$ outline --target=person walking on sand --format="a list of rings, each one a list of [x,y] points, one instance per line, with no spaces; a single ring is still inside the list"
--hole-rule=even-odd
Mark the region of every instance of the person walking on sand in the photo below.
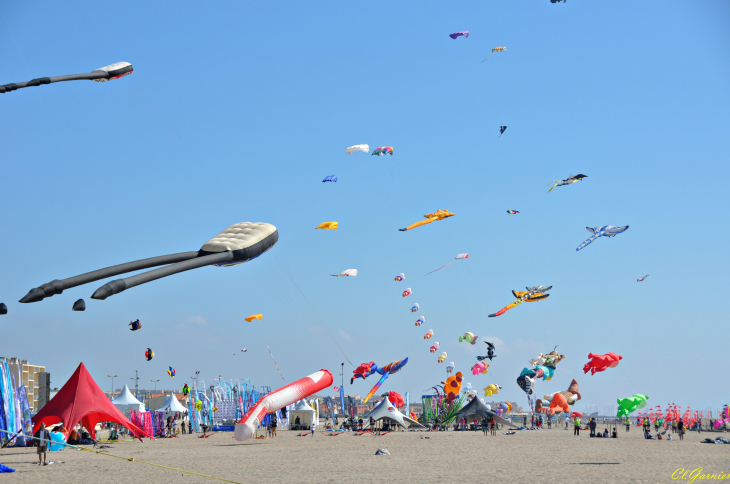
[[[579,436],[581,420],[580,421],[580,417],[576,416],[574,419],[574,436]]]
[[[39,461],[37,465],[47,465],[46,460],[46,455],[48,447],[48,442],[50,439],[50,432],[46,428],[45,423],[41,423],[40,429],[37,433],[37,436],[40,440],[37,441],[37,452]],[[42,457],[42,463],[41,460],[41,455]]]

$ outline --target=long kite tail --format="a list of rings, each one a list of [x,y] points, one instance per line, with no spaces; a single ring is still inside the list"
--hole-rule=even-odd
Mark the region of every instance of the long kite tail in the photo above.
[[[590,244],[597,238],[594,234],[593,236],[592,236],[581,244],[580,246],[576,248],[576,251],[578,251]]]
[[[559,185],[557,184],[553,185],[549,190],[548,193],[549,193],[557,186]]]
[[[423,225],[432,223],[435,219],[427,219],[415,223],[410,225],[407,227],[403,229],[399,229],[399,231],[407,231],[412,229]]]
[[[426,276],[441,269],[450,265],[454,263],[455,262],[451,262],[451,263],[445,265],[424,275],[425,276]]]
[[[493,55],[494,55],[495,52],[491,52],[493,53],[489,55],[491,56],[489,56],[482,61],[483,62],[485,61]]]
[[[497,312],[489,315],[488,317],[495,317],[499,316],[503,314],[507,311],[521,304],[523,299],[519,299],[506,306]]]
[[[372,388],[363,401],[363,404],[367,402],[380,387],[385,380],[389,377],[390,373],[391,372],[386,372],[381,378],[376,385]]]

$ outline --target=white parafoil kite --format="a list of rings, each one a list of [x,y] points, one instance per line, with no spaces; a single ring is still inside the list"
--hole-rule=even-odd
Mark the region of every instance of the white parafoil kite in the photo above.
[[[333,277],[348,276],[357,276],[358,272],[357,269],[348,269],[337,275],[332,275]]]
[[[366,153],[369,153],[369,145],[365,144],[359,144],[361,145],[356,145],[346,148],[345,152],[349,155],[350,155],[355,151],[362,151]]]
[[[469,258],[469,254],[467,253],[461,253],[456,256],[455,259],[467,259]]]

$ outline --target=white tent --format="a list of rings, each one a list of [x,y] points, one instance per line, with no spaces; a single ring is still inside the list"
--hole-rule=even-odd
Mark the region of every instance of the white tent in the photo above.
[[[112,402],[125,416],[128,415],[128,411],[133,410],[141,412],[145,412],[145,408],[143,403],[134,397],[134,396],[130,391],[127,385],[125,385],[121,392]]]
[[[370,412],[363,416],[364,423],[363,428],[368,428],[369,426],[371,417],[376,421],[387,418],[399,424],[405,428],[407,423],[412,426],[424,427],[423,425],[398,411],[396,407],[386,397]]]
[[[188,410],[177,400],[173,392],[171,393],[165,404],[156,411],[163,412],[166,418],[169,414],[179,413],[183,413]]]
[[[315,410],[309,406],[305,400],[299,400],[288,413],[290,429],[296,425],[304,426],[306,429],[310,429],[315,420]],[[298,417],[299,421],[299,424],[296,423]]]

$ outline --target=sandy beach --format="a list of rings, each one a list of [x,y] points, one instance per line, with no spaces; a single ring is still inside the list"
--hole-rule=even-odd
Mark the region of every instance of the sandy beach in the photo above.
[[[700,444],[701,439],[730,434],[689,432],[683,441],[647,441],[642,438],[641,429],[632,428],[630,432],[619,432],[619,439],[595,439],[582,432],[580,437],[574,437],[572,430],[555,429],[538,431],[522,431],[515,435],[485,436],[480,432],[396,432],[378,437],[343,434],[331,437],[316,431],[315,436],[298,437],[296,432],[282,431],[277,438],[239,443],[223,432],[206,439],[184,434],[176,439],[159,439],[155,441],[117,443],[104,450],[117,455],[249,484],[279,482],[309,483],[428,482],[614,482],[671,482],[673,473],[679,468],[692,469],[703,467],[703,473],[730,474],[730,445]],[[38,467],[36,450],[30,449],[3,449],[0,453],[0,462],[16,469],[16,473],[3,475],[3,482],[97,483],[102,482],[135,483],[158,480],[197,483],[217,481],[136,462],[71,449],[47,454],[50,460],[64,463]],[[387,448],[391,456],[374,456],[378,448]]]

